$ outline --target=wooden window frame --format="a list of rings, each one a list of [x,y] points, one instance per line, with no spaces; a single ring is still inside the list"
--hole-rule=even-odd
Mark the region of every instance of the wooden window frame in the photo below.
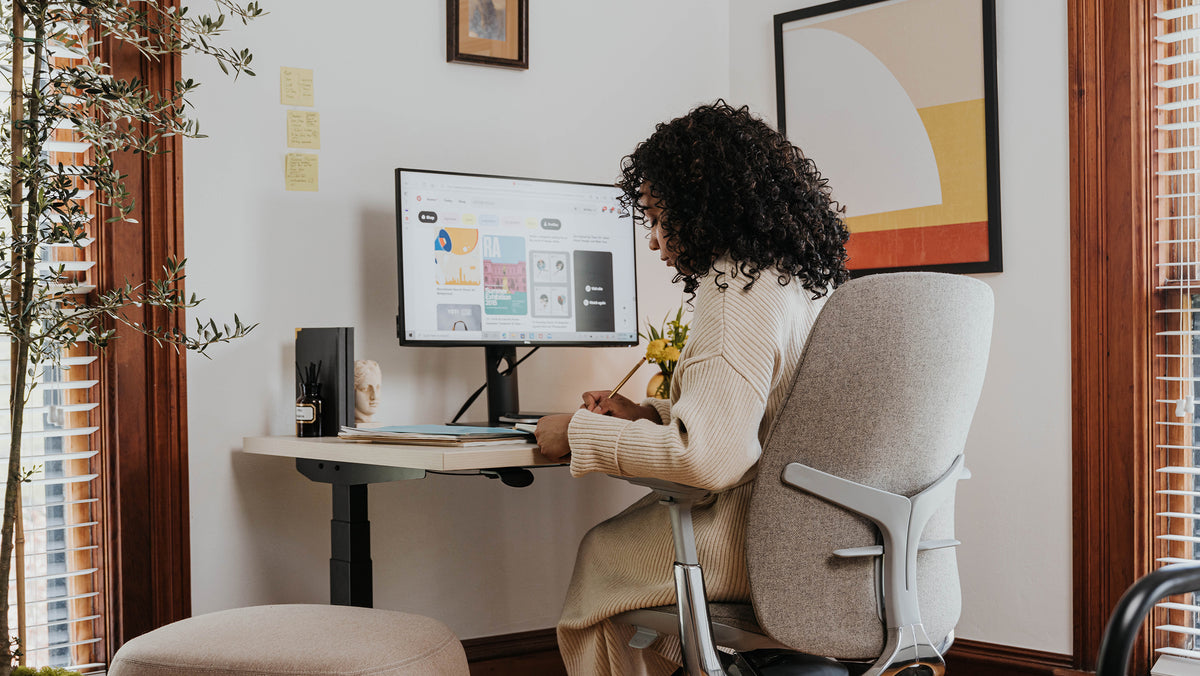
[[[116,339],[100,353],[101,382],[101,496],[103,531],[106,640],[109,658],[124,642],[153,629],[191,615],[186,402],[186,354],[159,345],[140,334],[121,326]],[[112,210],[100,210],[97,242],[98,282],[102,288],[159,277],[168,258],[183,259],[182,178],[181,145],[177,136],[163,140],[166,153],[153,157],[124,153],[114,161],[135,201],[132,217],[137,223],[103,223]],[[178,54],[151,60],[119,41],[105,37],[99,46],[100,56],[111,65],[115,79],[139,78],[160,91],[169,90],[182,72]],[[185,326],[183,313],[143,309],[135,320],[155,326]],[[178,0],[163,3],[178,7]]]
[[[1072,420],[1074,555],[1074,669],[1092,672],[1107,618],[1128,586],[1151,569],[1151,410],[1153,342],[1152,296],[1154,283],[1151,176],[1152,111],[1149,47],[1155,0],[1068,0],[1070,104]],[[1149,630],[1144,627],[1135,646],[1132,674],[1147,674],[1151,660]]]

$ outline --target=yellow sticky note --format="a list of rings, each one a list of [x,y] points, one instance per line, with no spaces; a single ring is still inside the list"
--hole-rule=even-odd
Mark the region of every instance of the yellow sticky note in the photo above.
[[[318,155],[310,153],[287,153],[285,160],[285,188],[289,191],[318,191]]]
[[[291,148],[320,149],[320,113],[313,111],[306,111],[288,110],[287,115],[287,146]]]
[[[313,70],[297,68],[281,67],[280,72],[281,104],[285,105],[304,106],[312,107],[314,103]]]

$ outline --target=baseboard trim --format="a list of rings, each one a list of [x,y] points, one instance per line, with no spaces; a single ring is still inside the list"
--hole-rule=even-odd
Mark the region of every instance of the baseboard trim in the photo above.
[[[469,662],[475,662],[525,656],[537,653],[552,652],[558,655],[558,643],[555,629],[551,628],[495,636],[467,639],[462,642]]]
[[[964,639],[958,639],[946,656],[948,672],[976,676],[1011,676],[1015,674],[1038,676],[1064,676],[1084,673],[1073,670],[1073,658],[1068,655]],[[462,641],[468,660],[473,666],[472,673],[503,674],[527,674],[529,660],[546,661],[550,663],[560,658],[555,630],[551,628],[503,635],[470,639]],[[511,663],[511,669],[505,669],[506,663]],[[480,671],[477,667],[485,667],[487,671]]]
[[[958,638],[946,656],[947,672],[969,674],[973,676],[1004,676],[1014,674],[1027,674],[1041,676],[1054,676],[1072,672],[1074,661],[1070,655],[995,644]]]
[[[471,676],[528,676],[533,673],[542,676],[568,676],[558,647],[555,629],[544,629],[504,635],[470,639],[463,642],[469,664]]]

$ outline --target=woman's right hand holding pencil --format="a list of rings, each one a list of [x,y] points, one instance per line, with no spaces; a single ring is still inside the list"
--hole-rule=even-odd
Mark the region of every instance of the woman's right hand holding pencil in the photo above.
[[[580,408],[596,413],[628,420],[648,419],[657,424],[661,424],[660,416],[654,407],[647,405],[639,405],[621,394],[610,394],[609,390],[587,391],[582,395],[583,403]]]

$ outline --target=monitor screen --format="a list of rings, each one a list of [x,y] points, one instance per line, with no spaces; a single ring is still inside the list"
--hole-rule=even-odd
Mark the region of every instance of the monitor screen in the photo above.
[[[631,218],[622,218],[617,188],[611,185],[396,169],[400,307],[397,328],[402,345],[632,345],[638,343],[635,262],[636,231]]]

